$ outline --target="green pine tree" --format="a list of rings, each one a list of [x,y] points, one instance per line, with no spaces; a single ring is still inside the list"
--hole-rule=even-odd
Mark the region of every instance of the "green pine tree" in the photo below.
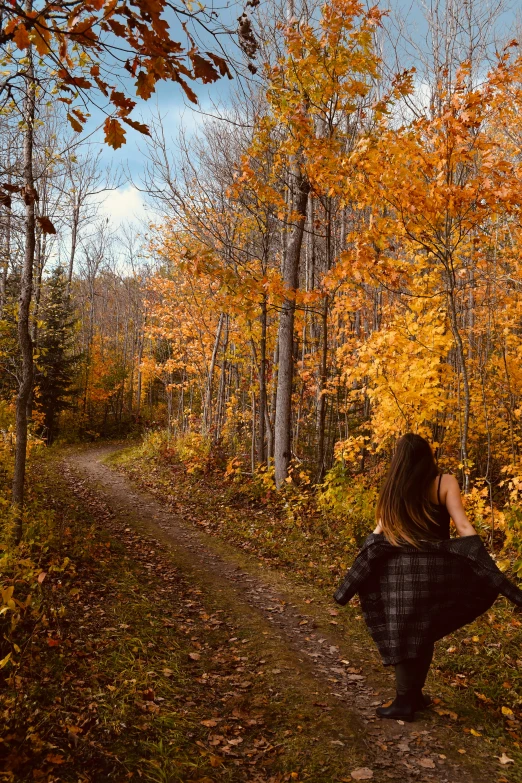
[[[47,282],[45,298],[42,310],[42,325],[40,329],[37,363],[36,383],[38,387],[38,401],[44,417],[42,435],[48,444],[52,443],[58,433],[59,413],[71,405],[71,397],[74,392],[74,383],[79,357],[74,355],[73,348],[75,322],[69,297],[67,291],[67,281],[63,267],[56,267]]]

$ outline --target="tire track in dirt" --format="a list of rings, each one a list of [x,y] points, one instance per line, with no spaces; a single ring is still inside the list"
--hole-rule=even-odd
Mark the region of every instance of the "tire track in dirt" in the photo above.
[[[67,458],[68,463],[92,483],[116,515],[145,529],[148,535],[167,544],[178,567],[205,591],[211,590],[237,606],[243,606],[263,617],[275,636],[290,653],[296,670],[309,674],[312,670],[318,689],[310,694],[311,701],[322,709],[338,711],[338,704],[346,710],[346,726],[339,725],[341,739],[335,742],[342,747],[355,733],[369,760],[365,763],[374,770],[373,780],[377,782],[413,780],[428,783],[490,783],[498,778],[500,771],[492,759],[469,743],[459,735],[457,747],[445,726],[431,716],[424,717],[412,724],[395,721],[381,721],[375,717],[375,706],[382,702],[381,683],[364,669],[365,662],[356,645],[343,642],[322,629],[316,633],[316,618],[295,602],[295,592],[289,579],[283,590],[279,578],[277,590],[255,567],[252,571],[238,564],[231,547],[229,557],[222,545],[217,552],[213,540],[180,515],[165,508],[149,494],[136,488],[125,476],[103,464],[102,459],[122,447],[112,445],[76,452]],[[458,748],[468,748],[466,760],[458,757]],[[330,783],[326,779],[315,783]],[[348,769],[346,780],[351,780]]]

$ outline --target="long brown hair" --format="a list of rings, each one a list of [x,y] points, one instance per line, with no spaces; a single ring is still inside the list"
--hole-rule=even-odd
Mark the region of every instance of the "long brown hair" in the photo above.
[[[394,545],[408,543],[416,546],[429,530],[429,522],[437,523],[433,516],[433,506],[429,498],[429,489],[438,471],[430,444],[422,437],[413,433],[408,433],[399,439],[377,503],[376,518],[380,525],[387,540]]]

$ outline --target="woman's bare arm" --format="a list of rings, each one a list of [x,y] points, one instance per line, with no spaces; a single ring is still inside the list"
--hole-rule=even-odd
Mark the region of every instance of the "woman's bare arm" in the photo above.
[[[477,534],[473,526],[467,518],[462,502],[459,484],[457,480],[454,476],[446,474],[442,480],[442,485],[443,499],[447,509],[457,529],[459,536],[463,537]]]

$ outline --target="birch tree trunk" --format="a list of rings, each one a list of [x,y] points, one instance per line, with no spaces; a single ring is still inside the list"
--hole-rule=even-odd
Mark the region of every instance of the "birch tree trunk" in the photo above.
[[[33,386],[33,348],[30,330],[30,310],[32,294],[34,257],[35,253],[35,203],[37,196],[34,184],[33,159],[35,104],[35,92],[34,69],[31,46],[27,54],[29,61],[26,72],[26,89],[23,109],[24,119],[23,142],[23,168],[25,211],[25,245],[20,287],[18,330],[18,339],[22,363],[21,375],[16,403],[16,438],[12,501],[15,522],[14,537],[16,545],[20,542],[23,530],[22,515],[23,511],[27,442],[27,409]]]

